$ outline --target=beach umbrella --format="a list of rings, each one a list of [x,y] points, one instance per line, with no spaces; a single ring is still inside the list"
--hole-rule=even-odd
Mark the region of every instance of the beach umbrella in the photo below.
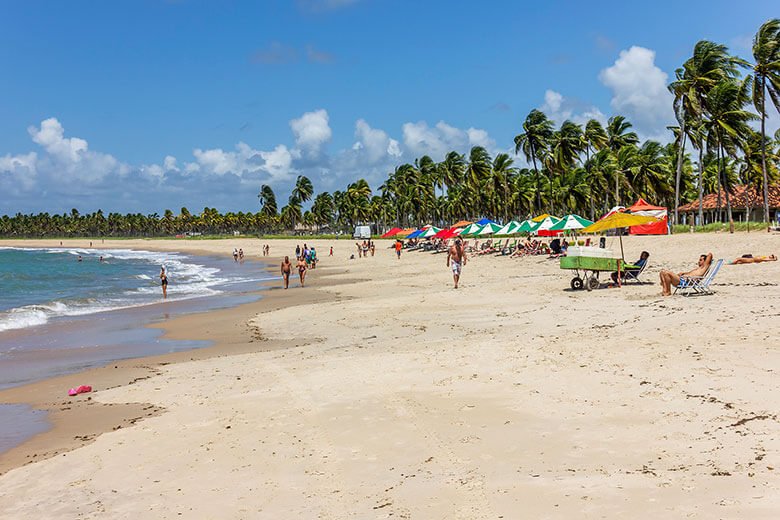
[[[530,219],[534,222],[538,223],[543,221],[547,218],[552,216],[546,213],[545,213]],[[558,217],[554,217],[552,218],[556,218]]]
[[[402,231],[402,229],[397,227],[394,227],[382,235],[381,236],[380,238],[388,238],[394,236],[400,232]]]
[[[575,214],[571,214],[564,217],[558,222],[549,228],[552,231],[576,230],[585,228],[593,224],[593,222]]]
[[[481,226],[483,226],[487,224],[496,224],[496,222],[486,218],[484,218],[480,220],[475,223]]]
[[[515,234],[517,232],[517,228],[521,225],[519,222],[513,220],[508,223],[497,231],[495,234],[498,236],[509,235]]]
[[[522,222],[514,232],[521,233],[530,233],[534,231],[539,224],[534,222],[530,219],[529,219]]]
[[[471,221],[463,220],[461,220],[451,226],[451,230],[453,228],[464,228],[472,223]]]
[[[419,238],[418,237],[426,230],[422,229],[418,229],[414,231],[406,236],[407,239]]]
[[[398,239],[408,238],[409,235],[412,234],[417,231],[416,229],[412,228],[408,228],[402,230],[394,236]]]
[[[660,220],[654,217],[619,212],[615,212],[603,218],[582,230],[585,233],[594,233],[614,229],[646,224]],[[619,235],[621,250],[621,257],[624,258],[622,239],[622,234]]]
[[[476,236],[484,236],[491,235],[495,233],[501,229],[500,225],[493,223],[486,223],[476,234]]]
[[[482,226],[475,223],[473,223],[464,228],[460,235],[464,236],[471,235],[477,233],[482,227]]]
[[[430,226],[419,235],[422,238],[428,238],[432,237],[442,230],[433,226]]]

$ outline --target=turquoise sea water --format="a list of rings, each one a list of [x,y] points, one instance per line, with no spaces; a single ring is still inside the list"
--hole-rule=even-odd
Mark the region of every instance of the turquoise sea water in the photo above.
[[[169,299],[178,300],[219,294],[223,289],[223,285],[247,280],[245,273],[228,273],[216,266],[209,266],[182,254],[124,250],[72,249],[34,249],[0,248],[0,331],[31,327],[43,324],[56,317],[84,315],[110,310],[146,305],[160,301],[162,297],[159,277],[160,267],[165,265],[169,281]]]

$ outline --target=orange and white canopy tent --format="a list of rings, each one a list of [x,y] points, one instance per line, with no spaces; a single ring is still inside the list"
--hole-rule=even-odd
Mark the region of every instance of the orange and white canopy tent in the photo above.
[[[640,225],[630,227],[630,235],[664,235],[668,234],[668,211],[666,207],[657,206],[649,204],[644,199],[640,198],[637,202],[628,209],[632,214],[653,217],[660,220],[651,223]]]

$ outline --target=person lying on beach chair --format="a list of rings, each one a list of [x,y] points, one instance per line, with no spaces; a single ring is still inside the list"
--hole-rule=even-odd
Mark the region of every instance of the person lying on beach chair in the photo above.
[[[751,254],[746,254],[730,262],[733,265],[751,264],[758,263],[768,262],[773,261],[777,261],[777,256],[773,254],[766,256],[755,256],[755,257]]]
[[[632,264],[627,264],[624,270],[620,272],[621,280],[625,281],[627,278],[637,280],[639,275],[645,268],[650,254],[644,250],[641,254],[639,259]],[[614,283],[618,285],[618,272],[611,273],[611,277]]]
[[[697,265],[695,268],[687,272],[676,273],[666,270],[662,270],[659,275],[662,288],[662,296],[668,296],[672,294],[671,288],[679,285],[681,278],[691,277],[692,278],[700,278],[706,275],[711,265],[713,257],[712,252],[705,255],[700,255]]]

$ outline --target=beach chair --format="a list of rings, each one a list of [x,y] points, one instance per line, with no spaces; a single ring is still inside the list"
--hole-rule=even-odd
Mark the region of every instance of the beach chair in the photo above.
[[[723,259],[719,259],[708,271],[704,276],[696,277],[689,276],[680,278],[680,282],[675,288],[675,295],[679,291],[682,296],[699,295],[712,294],[713,292],[709,287],[723,264]]]
[[[635,282],[639,284],[644,283],[639,278],[646,268],[649,262],[649,257],[642,266],[638,270],[634,269],[628,268],[623,271],[623,283],[630,282]]]

